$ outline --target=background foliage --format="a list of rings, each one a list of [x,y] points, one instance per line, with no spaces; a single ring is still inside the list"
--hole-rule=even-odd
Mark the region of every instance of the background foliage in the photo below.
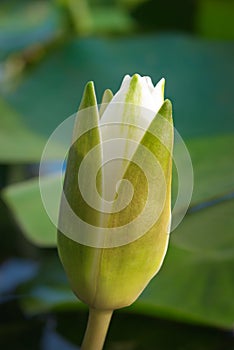
[[[70,350],[78,348],[84,330],[87,314],[84,305],[76,300],[69,288],[55,249],[55,229],[49,220],[42,205],[38,185],[38,164],[47,138],[57,125],[77,109],[84,85],[89,80],[94,80],[99,99],[107,86],[116,92],[123,76],[137,72],[143,75],[150,75],[155,83],[163,76],[167,79],[166,94],[173,101],[175,125],[184,139],[192,157],[195,177],[194,190],[191,206],[184,220],[172,235],[169,249],[163,268],[134,305],[115,313],[105,348],[115,350],[160,349],[233,349],[234,303],[233,299],[234,287],[233,271],[234,267],[234,161],[234,118],[233,95],[234,73],[233,59],[234,53],[234,29],[233,18],[234,2],[230,0],[180,0],[176,1],[130,0],[98,0],[4,1],[0,4],[0,183],[2,189],[0,207],[1,222],[0,275],[0,346],[12,349]],[[51,198],[55,198],[56,177],[53,173],[57,163],[51,163],[46,167],[44,180],[51,192]],[[53,151],[55,159],[59,157],[62,145],[56,144]]]

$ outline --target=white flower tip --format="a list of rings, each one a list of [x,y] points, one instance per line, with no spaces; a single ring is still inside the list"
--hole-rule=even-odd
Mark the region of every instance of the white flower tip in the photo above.
[[[163,78],[155,85],[153,93],[153,97],[158,100],[158,99],[162,101],[164,101],[164,95],[165,83],[165,79]]]
[[[154,86],[150,77],[148,76],[146,76],[144,77],[148,87],[151,93],[153,93],[154,89]]]
[[[135,73],[131,78],[131,86],[135,86],[140,82],[141,82],[142,77],[137,73]]]
[[[133,78],[139,80],[141,78],[140,74],[136,73],[134,73],[132,77]]]
[[[138,82],[142,80],[140,79],[144,79],[147,77],[141,77],[141,75],[137,73],[135,73],[131,76],[129,75],[125,75],[125,76],[123,80],[122,84],[126,82],[129,82],[133,80],[133,81]]]
[[[131,78],[130,75],[126,74],[128,75],[125,75],[123,79],[121,84],[120,89],[124,87],[125,85],[130,83]]]
[[[161,89],[161,91],[164,96],[165,82],[165,78],[161,78],[159,82],[156,84],[155,89],[157,86],[160,91]]]

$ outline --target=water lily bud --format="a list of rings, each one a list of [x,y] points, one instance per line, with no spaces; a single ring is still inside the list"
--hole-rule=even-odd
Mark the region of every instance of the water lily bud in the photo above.
[[[164,100],[164,78],[154,87],[149,77],[142,77],[136,74],[132,77],[126,75],[118,92],[113,96],[110,90],[106,90],[99,111],[96,99],[93,83],[87,83],[74,129],[73,140],[69,153],[64,183],[64,196],[61,201],[58,234],[58,246],[59,254],[73,290],[78,297],[92,308],[104,310],[112,310],[132,304],[160,268],[167,249],[170,228],[171,212],[171,182],[173,135],[172,110],[170,100]],[[69,203],[72,213],[66,208]],[[80,219],[73,221],[74,216]]]

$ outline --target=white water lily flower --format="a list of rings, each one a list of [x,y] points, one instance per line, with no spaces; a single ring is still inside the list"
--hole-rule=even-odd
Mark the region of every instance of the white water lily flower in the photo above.
[[[120,159],[131,159],[133,154],[137,147],[144,133],[164,102],[164,90],[165,80],[161,79],[154,88],[150,77],[142,77],[136,73],[132,78],[127,74],[124,78],[119,91],[115,94],[103,113],[101,117],[100,126],[107,125],[107,127],[101,127],[101,133],[102,141],[110,140],[118,138],[122,138],[123,142],[118,144],[118,148],[122,148],[119,153]],[[122,167],[119,163],[112,163],[112,166],[104,168],[104,197],[109,200],[113,200],[116,193],[116,189],[115,186],[122,177],[125,171],[125,167],[126,163],[122,163]],[[109,153],[114,153],[112,149],[107,150],[108,154],[106,154],[104,148],[103,155],[103,164],[109,157]],[[123,128],[121,124],[130,124],[129,128]],[[132,140],[136,141],[135,145],[128,140],[132,141]],[[112,123],[116,125],[116,127],[111,127]]]
[[[80,107],[85,113],[85,119],[78,115],[73,137],[74,142],[69,152],[64,185],[64,193],[72,211],[83,222],[76,225],[67,214],[63,200],[61,201],[58,236],[58,244],[59,254],[75,294],[92,308],[103,310],[112,310],[129,305],[135,300],[159,269],[165,255],[169,239],[168,230],[171,212],[171,178],[173,131],[171,103],[164,99],[164,78],[154,87],[149,77],[142,77],[136,74],[132,77],[126,75],[119,90],[114,96],[109,89],[105,91],[100,109],[98,109],[93,83],[87,84]],[[83,171],[82,186],[77,181],[78,173]],[[89,158],[94,149],[95,157]],[[96,164],[101,164],[97,173]],[[99,199],[94,199],[97,194],[97,188]],[[99,239],[103,233],[104,240]],[[126,200],[131,193],[130,200]],[[89,122],[92,127],[88,129]]]
[[[145,108],[155,113],[159,110],[164,101],[164,89],[165,79],[163,78],[157,83],[155,87],[154,87],[150,77],[142,77],[136,73],[132,78],[128,75],[125,76],[118,92],[114,96],[111,103],[119,102],[123,103],[124,102],[131,103]],[[110,121],[106,115],[102,117],[107,119],[105,120]],[[134,94],[131,92],[134,87]]]

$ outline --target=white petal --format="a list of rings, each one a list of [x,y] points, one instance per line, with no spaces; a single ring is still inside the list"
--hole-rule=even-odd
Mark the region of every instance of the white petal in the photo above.
[[[153,92],[152,96],[154,100],[154,102],[155,110],[158,111],[162,105],[164,101],[164,92],[165,80],[163,77],[156,85]]]
[[[118,146],[116,142],[108,143],[108,147],[103,146],[103,161],[104,163],[110,159],[108,155],[113,154],[113,159],[116,152],[116,147],[118,147],[118,158],[130,160],[132,157],[145,131],[161,106],[163,102],[163,96],[157,92],[160,88],[160,83],[162,86],[163,81],[159,82],[154,89],[151,79],[148,77],[144,77],[136,74],[132,77],[126,75],[119,90],[108,105],[101,118],[100,123],[102,137],[102,141],[113,140],[120,139]],[[127,163],[122,161],[122,166],[120,161],[114,161],[108,166],[103,168],[104,184],[104,196],[108,200],[113,200],[115,197],[116,184],[123,176]],[[133,125],[128,127],[126,124]]]
[[[125,88],[125,86],[129,86],[131,78],[130,75],[125,75],[121,84],[120,89]]]
[[[141,106],[146,110],[143,110],[143,118],[145,112],[145,118],[147,118],[149,122],[150,122],[155,115],[156,113],[156,107],[155,102],[153,96],[154,88],[151,79],[148,77],[140,77],[141,91],[141,99],[139,104],[137,104]],[[153,113],[149,113],[145,111],[148,110],[152,112]],[[149,115],[151,116],[149,120]]]
[[[150,77],[149,76],[145,76],[147,77],[143,77],[145,78],[148,85],[148,87],[151,93],[153,93],[154,89],[154,86]]]

